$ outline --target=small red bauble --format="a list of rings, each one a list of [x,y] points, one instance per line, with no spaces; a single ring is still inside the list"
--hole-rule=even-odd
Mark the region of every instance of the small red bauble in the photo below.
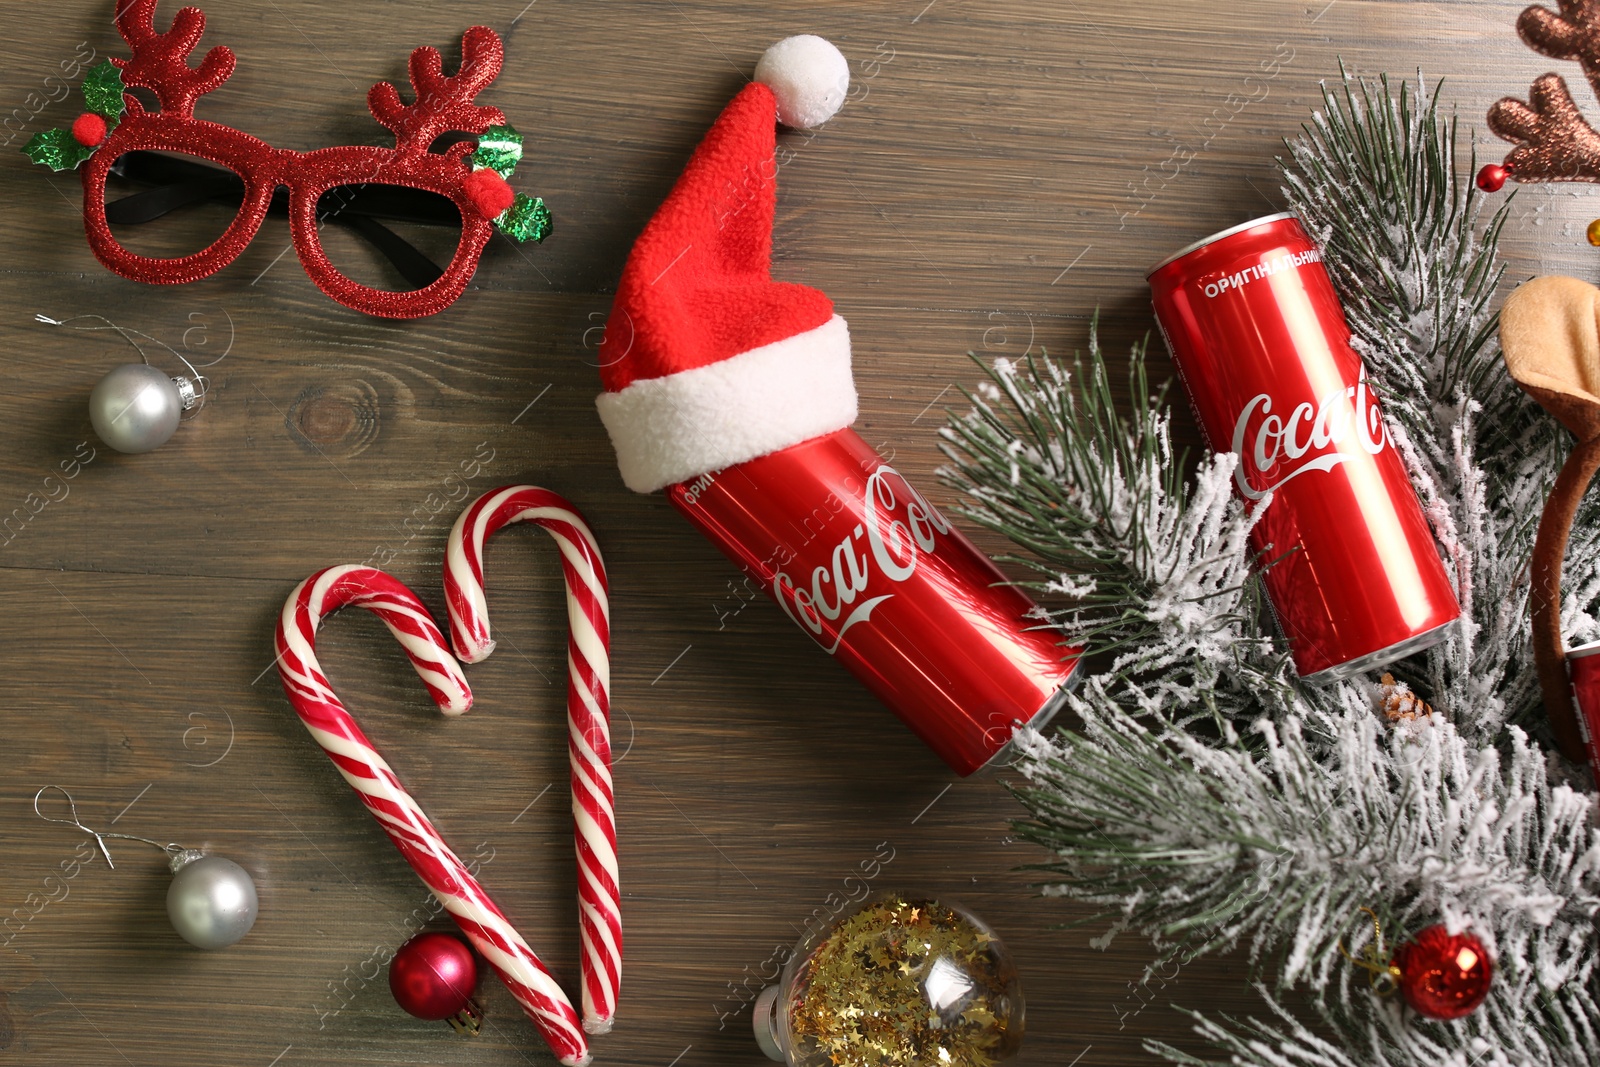
[[[1476,183],[1479,189],[1485,192],[1492,193],[1499,191],[1504,185],[1510,173],[1507,167],[1499,164],[1488,164],[1480,169],[1476,177]]]
[[[1443,924],[1425,928],[1396,951],[1392,962],[1400,972],[1398,981],[1403,997],[1412,1008],[1430,1018],[1442,1020],[1458,1019],[1473,1012],[1487,996],[1492,980],[1492,963],[1481,941],[1469,932],[1451,935]]]
[[[489,219],[496,218],[512,206],[516,195],[505,178],[492,169],[484,168],[471,172],[463,181],[464,191],[482,215]]]
[[[85,112],[74,121],[71,130],[73,138],[80,144],[86,147],[97,147],[105,141],[108,133],[108,125],[105,118],[95,112]]]
[[[390,965],[389,982],[392,994],[400,1007],[415,1017],[434,1021],[450,1019],[468,1009],[477,980],[477,966],[472,951],[462,940],[445,933],[427,932],[417,935],[400,947]]]

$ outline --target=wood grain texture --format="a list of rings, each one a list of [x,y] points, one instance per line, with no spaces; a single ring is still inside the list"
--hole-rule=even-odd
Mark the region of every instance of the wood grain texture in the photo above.
[[[324,299],[299,270],[280,219],[228,270],[187,288],[149,288],[105,273],[84,244],[76,177],[46,175],[15,151],[30,134],[76,113],[47,77],[79,50],[122,56],[107,0],[68,0],[12,12],[0,87],[6,224],[0,235],[0,344],[8,370],[0,411],[1,698],[7,710],[0,817],[0,1059],[21,1065],[551,1063],[532,1028],[491,978],[481,989],[489,1027],[473,1042],[399,1012],[377,962],[430,917],[425,892],[295,721],[270,670],[272,620],[293,584],[323,564],[382,560],[439,612],[443,537],[468,494],[527,480],[568,495],[585,510],[606,551],[613,581],[615,732],[627,951],[618,1027],[593,1043],[600,1064],[755,1064],[747,1008],[778,949],[876,858],[879,884],[959,896],[1014,945],[1029,999],[1026,1065],[1148,1063],[1142,1039],[1190,1040],[1174,1004],[1249,1013],[1243,960],[1205,958],[1143,994],[1129,988],[1152,954],[1133,938],[1096,952],[1081,909],[1033,896],[1021,865],[1043,857],[1006,836],[1018,809],[994,774],[959,782],[763,599],[747,604],[733,569],[658,498],[627,493],[594,410],[595,348],[627,250],[701,135],[771,41],[794,31],[829,35],[850,57],[856,86],[842,115],[815,135],[784,135],[775,273],[825,289],[853,326],[864,436],[939,503],[937,428],[976,373],[965,352],[1000,356],[1081,347],[1096,307],[1113,353],[1152,329],[1142,270],[1181,244],[1279,205],[1273,157],[1318,102],[1317,82],[1338,72],[1444,75],[1467,124],[1554,65],[1515,41],[1516,4],[1253,0],[1110,6],[1070,0],[913,0],[909,3],[505,0],[429,5],[388,0],[209,0],[207,42],[234,46],[239,70],[199,111],[287,148],[384,142],[362,103],[372,81],[402,78],[409,49],[428,42],[451,54],[465,26],[481,21],[506,37],[506,72],[486,94],[529,139],[516,184],[551,203],[557,232],[542,248],[492,243],[471,288],[446,314],[409,324],[367,320]],[[562,578],[545,537],[508,533],[490,549],[489,584],[501,653],[469,672],[480,703],[461,721],[438,719],[382,627],[357,612],[328,624],[319,648],[340,692],[437,822],[569,989],[575,989],[575,887],[564,782]],[[263,914],[245,942],[215,954],[188,949],[166,924],[160,857],[136,844],[48,884],[84,843],[69,829],[35,820],[29,798],[47,782],[70,788],[89,824],[213,849],[253,871]],[[94,441],[84,402],[96,379],[133,355],[116,336],[45,326],[32,316],[103,315],[207,363],[214,387],[206,409],[156,454],[120,457]],[[1600,208],[1590,188],[1522,191],[1511,230],[1512,275],[1595,272],[1581,229]]]

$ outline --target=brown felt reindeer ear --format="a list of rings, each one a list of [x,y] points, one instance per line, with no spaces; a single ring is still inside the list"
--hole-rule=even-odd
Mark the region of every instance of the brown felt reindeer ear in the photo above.
[[[1560,625],[1560,577],[1569,534],[1579,504],[1600,463],[1600,288],[1577,279],[1551,276],[1533,279],[1516,289],[1503,305],[1500,318],[1500,339],[1504,360],[1513,379],[1578,439],[1562,468],[1541,517],[1532,558],[1532,643],[1543,699],[1558,744],[1566,758],[1582,763],[1584,746],[1572,698]]]
[[[1503,357],[1513,379],[1583,443],[1600,436],[1600,288],[1575,278],[1550,276],[1531,280],[1514,291],[1504,304],[1499,323]]]

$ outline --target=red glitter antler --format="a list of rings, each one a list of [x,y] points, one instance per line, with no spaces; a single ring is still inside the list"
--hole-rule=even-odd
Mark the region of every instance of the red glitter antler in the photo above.
[[[132,58],[111,60],[121,69],[124,85],[146,87],[155,93],[163,113],[191,119],[197,98],[221,86],[233,73],[236,61],[233,52],[224,45],[209,50],[198,68],[191,68],[186,61],[198,44],[204,32],[205,16],[199,9],[189,6],[178,11],[168,32],[159,33],[153,28],[157,0],[122,0],[117,10],[116,25],[133,52]],[[144,109],[130,93],[128,97],[130,112],[141,113]]]
[[[369,108],[377,121],[396,133],[398,150],[416,153],[426,152],[436,137],[450,131],[481,133],[491,126],[505,122],[503,113],[496,108],[473,104],[475,96],[494,81],[503,66],[503,47],[499,36],[484,26],[469,28],[462,37],[462,62],[457,75],[443,76],[441,53],[429,46],[419,47],[412,52],[409,64],[410,79],[416,94],[416,104],[403,105],[398,90],[388,81],[374,85],[368,95]]]

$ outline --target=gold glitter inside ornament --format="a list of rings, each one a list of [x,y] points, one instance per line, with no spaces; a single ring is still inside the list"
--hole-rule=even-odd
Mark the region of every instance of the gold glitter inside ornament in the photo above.
[[[1587,240],[1593,246],[1600,247],[1600,219],[1595,219],[1589,224],[1586,231]]]
[[[1023,1033],[1023,1002],[1017,973],[998,938],[976,916],[938,901],[883,894],[865,900],[858,910],[841,918],[810,945],[804,943],[785,974],[775,1007],[787,1062],[794,1067],[991,1067],[1016,1053]]]

